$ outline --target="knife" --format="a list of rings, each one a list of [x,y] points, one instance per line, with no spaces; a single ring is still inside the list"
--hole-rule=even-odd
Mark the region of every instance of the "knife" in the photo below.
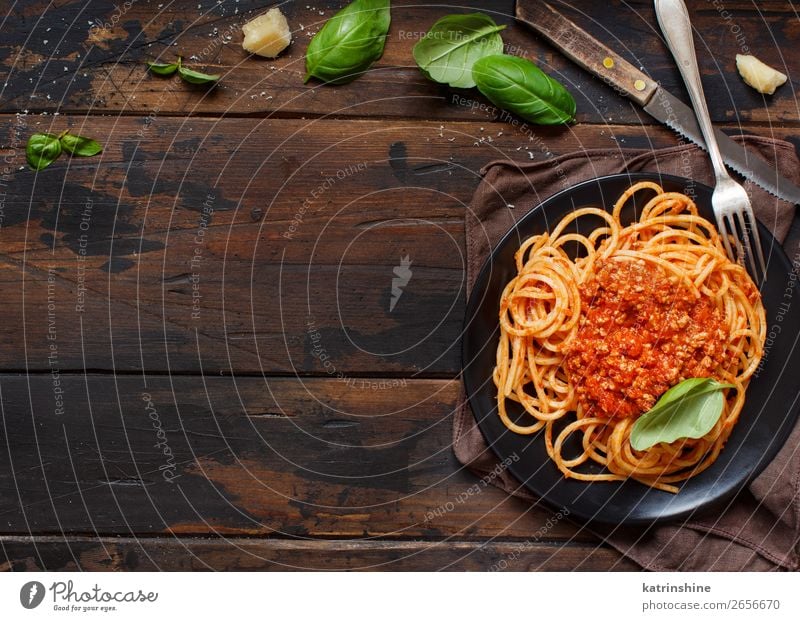
[[[660,85],[546,3],[539,0],[517,0],[515,13],[517,20],[529,26],[577,64],[597,76],[621,94],[640,105],[651,116],[701,147],[707,149],[694,113],[687,105],[664,89]],[[795,204],[800,204],[800,188],[782,176],[772,167],[719,130],[714,128],[724,161],[730,167],[777,197]]]

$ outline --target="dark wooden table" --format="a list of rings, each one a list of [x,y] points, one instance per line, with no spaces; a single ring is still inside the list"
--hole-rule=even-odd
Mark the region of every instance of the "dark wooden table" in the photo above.
[[[410,47],[438,16],[461,9],[394,1],[392,27],[384,56],[368,75],[340,88],[303,84],[304,54],[310,36],[342,3],[318,0],[289,3],[284,10],[297,34],[288,52],[275,61],[246,57],[240,46],[242,21],[269,3],[223,0],[27,2],[0,4],[0,139],[2,158],[0,189],[0,405],[0,538],[5,569],[486,569],[505,559],[513,569],[633,569],[634,565],[566,519],[544,529],[553,513],[488,488],[458,502],[477,479],[457,463],[452,452],[452,416],[459,403],[460,333],[464,309],[464,212],[483,164],[501,156],[529,162],[583,147],[667,147],[678,140],[602,83],[574,66],[511,19],[512,2],[458,2],[493,13],[508,47],[559,76],[576,96],[579,122],[571,127],[536,129],[546,150],[483,111],[459,104],[449,89],[427,81],[413,65]],[[800,24],[789,2],[696,1],[690,11],[703,38],[697,49],[714,120],[730,133],[749,132],[800,141],[800,123],[793,82],[766,100],[742,83],[733,58],[744,47],[796,77]],[[685,100],[685,91],[657,33],[651,0],[586,2],[564,8],[574,21],[621,52]],[[101,139],[105,152],[93,159],[62,159],[38,175],[25,168],[24,145],[31,132],[67,129]],[[223,73],[221,84],[210,91],[147,75],[143,61],[179,54],[197,68]],[[403,257],[410,258],[412,275],[392,309],[392,281]]]

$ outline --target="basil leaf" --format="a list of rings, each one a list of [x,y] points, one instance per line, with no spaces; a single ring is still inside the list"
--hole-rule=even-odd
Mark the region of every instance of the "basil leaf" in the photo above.
[[[680,438],[701,438],[713,428],[723,411],[725,401],[723,390],[735,387],[731,384],[723,384],[709,378],[691,378],[681,382],[664,393],[652,409],[638,418],[632,427],[630,439],[631,447],[641,452],[661,442],[670,443]]]
[[[181,78],[185,81],[194,84],[207,84],[216,82],[221,76],[217,74],[207,74],[199,72],[180,66],[178,68],[178,72]]]
[[[87,157],[96,155],[102,151],[102,145],[96,141],[92,139],[67,133],[60,138],[60,141],[62,149],[73,155]]]
[[[496,105],[534,123],[545,125],[565,123],[575,120],[576,104],[574,98],[560,83],[545,74],[533,63],[523,58],[502,54],[481,57],[473,66],[472,74],[480,92]]]
[[[59,137],[51,134],[34,133],[29,139],[26,146],[26,156],[29,166],[34,170],[42,170],[51,164],[60,156],[62,149]]]
[[[181,63],[165,63],[147,62],[148,67],[153,73],[164,76],[168,76],[174,74],[179,67]]]
[[[352,80],[365,71],[382,56],[391,19],[389,0],[356,0],[332,16],[312,39],[306,52],[306,74],[304,82],[314,77],[329,83],[344,83]]]
[[[438,20],[412,50],[413,57],[424,74],[431,80],[460,88],[474,87],[476,83],[473,77],[473,64],[483,56],[500,54],[503,50],[503,42],[499,32],[506,26],[498,26],[491,17],[481,13],[446,15]]]

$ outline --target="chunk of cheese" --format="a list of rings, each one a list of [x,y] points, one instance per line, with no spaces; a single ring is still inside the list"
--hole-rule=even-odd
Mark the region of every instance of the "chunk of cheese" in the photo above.
[[[287,20],[280,10],[275,7],[265,13],[244,24],[242,28],[244,35],[242,46],[246,51],[263,57],[274,58],[291,43],[291,33]]]
[[[744,55],[736,54],[736,60],[737,68],[741,76],[747,84],[763,94],[773,94],[777,88],[787,81],[787,76],[767,65],[752,55]]]

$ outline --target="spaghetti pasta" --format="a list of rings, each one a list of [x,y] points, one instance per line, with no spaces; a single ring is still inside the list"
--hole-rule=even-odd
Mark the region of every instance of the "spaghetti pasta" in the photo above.
[[[651,181],[632,185],[618,200],[611,211],[592,207],[577,209],[561,220],[551,232],[531,237],[524,241],[515,255],[517,275],[505,286],[500,303],[500,336],[493,378],[498,391],[498,414],[505,426],[517,434],[532,434],[543,430],[547,453],[566,477],[586,481],[618,481],[631,478],[664,491],[678,492],[676,484],[706,469],[716,460],[739,417],[748,384],[761,359],[766,332],[765,313],[759,293],[743,266],[728,259],[715,226],[699,215],[695,203],[684,194],[667,192]],[[650,409],[663,391],[689,377],[711,377],[734,386],[726,391],[724,411],[713,429],[700,439],[683,439],[636,452],[630,445],[630,432],[638,416]],[[655,195],[641,210],[639,219],[626,227],[621,222],[621,212],[635,192],[654,191]],[[602,223],[585,235],[573,231],[577,220],[588,217]]]

